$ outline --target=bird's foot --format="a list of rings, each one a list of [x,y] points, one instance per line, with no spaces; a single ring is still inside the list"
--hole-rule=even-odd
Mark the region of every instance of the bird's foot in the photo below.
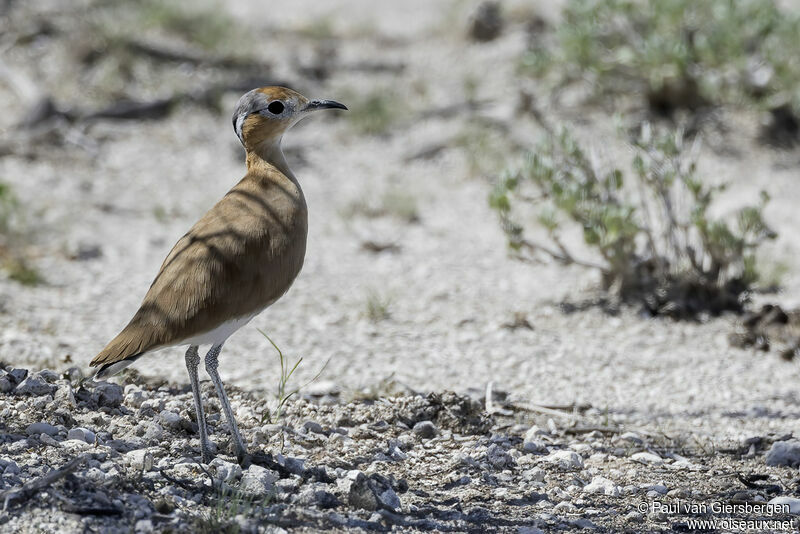
[[[235,447],[235,450],[238,462],[242,467],[247,468],[251,463],[252,459],[250,455],[244,447],[238,448],[240,447]]]
[[[210,448],[201,447],[201,459],[203,464],[209,464],[215,457],[215,455]]]

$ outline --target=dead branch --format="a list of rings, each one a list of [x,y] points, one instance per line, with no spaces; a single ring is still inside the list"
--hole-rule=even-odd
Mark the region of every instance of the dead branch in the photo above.
[[[89,458],[89,454],[84,454],[73,459],[63,466],[24,484],[18,488],[13,488],[2,493],[0,497],[3,501],[3,510],[6,511],[10,505],[14,505],[25,501],[41,490],[48,488],[58,481],[74,471],[80,466]]]

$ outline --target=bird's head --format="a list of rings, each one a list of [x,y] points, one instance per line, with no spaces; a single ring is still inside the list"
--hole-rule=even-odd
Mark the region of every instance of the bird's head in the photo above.
[[[330,100],[310,100],[297,92],[287,88],[278,86],[269,86],[251,90],[240,98],[232,118],[233,126],[236,133],[246,150],[258,150],[260,146],[269,147],[278,145],[284,132],[311,112],[322,109],[348,109],[343,104]]]

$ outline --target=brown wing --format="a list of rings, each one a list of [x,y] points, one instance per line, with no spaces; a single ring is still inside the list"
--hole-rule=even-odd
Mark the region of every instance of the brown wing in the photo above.
[[[258,312],[281,296],[289,287],[302,266],[305,250],[307,227],[305,203],[299,188],[283,176],[252,176],[248,175],[194,225],[191,230],[178,241],[165,260],[136,314],[125,328],[91,361],[90,365],[109,365],[164,346],[169,346],[213,329],[228,319],[250,315]]]

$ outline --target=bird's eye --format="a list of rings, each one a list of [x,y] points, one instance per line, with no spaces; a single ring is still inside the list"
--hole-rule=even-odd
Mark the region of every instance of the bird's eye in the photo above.
[[[273,114],[277,115],[282,113],[284,111],[284,107],[285,107],[283,103],[279,101],[272,101],[267,107],[268,111]]]

